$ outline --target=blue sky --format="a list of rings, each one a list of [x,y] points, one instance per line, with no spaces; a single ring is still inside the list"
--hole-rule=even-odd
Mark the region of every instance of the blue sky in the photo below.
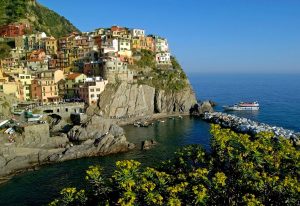
[[[151,0],[147,1],[137,0],[130,0],[126,1],[116,0],[112,1],[108,0],[67,0],[63,1],[55,0],[38,0],[44,5],[64,16],[82,31],[90,31],[96,28],[114,25],[126,26],[132,28],[144,28],[148,34],[156,34],[168,38],[172,53],[176,56],[186,71],[190,72],[215,73],[300,73],[300,0],[183,0]]]

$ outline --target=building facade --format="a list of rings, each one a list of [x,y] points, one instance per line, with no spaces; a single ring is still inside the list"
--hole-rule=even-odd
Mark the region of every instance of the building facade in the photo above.
[[[108,83],[108,81],[106,80],[104,80],[100,77],[95,77],[91,78],[86,78],[86,79],[85,83],[80,85],[78,88],[78,93],[80,98],[86,103],[90,105],[98,104],[97,103],[100,97],[100,94],[104,91],[105,87]]]

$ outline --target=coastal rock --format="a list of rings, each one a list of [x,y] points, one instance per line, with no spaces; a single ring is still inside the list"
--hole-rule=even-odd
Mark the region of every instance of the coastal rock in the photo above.
[[[68,136],[71,141],[84,141],[90,139],[96,139],[108,133],[110,133],[114,136],[119,136],[124,134],[124,132],[122,128],[111,122],[113,121],[96,115],[94,115],[84,124],[80,126],[75,126],[68,132]]]
[[[211,100],[209,100],[209,102],[213,108],[214,107],[217,106],[217,103]]]
[[[50,138],[49,125],[47,124],[39,124],[35,125],[29,125],[24,127],[23,137],[24,135],[24,141],[23,145],[29,145],[32,147],[37,147],[38,145],[42,145],[48,142],[49,136]]]
[[[131,84],[124,82],[119,85],[120,86],[112,85],[108,86],[100,96],[100,100],[98,105],[100,109],[106,117],[115,118],[127,117],[134,116],[141,116],[153,113],[154,109],[154,105],[153,98],[154,100],[155,89],[149,86],[145,85]]]
[[[87,120],[82,126],[74,126],[67,135],[63,134],[59,136],[50,137],[48,124],[32,125],[27,125],[24,129],[23,136],[18,144],[12,144],[8,146],[0,143],[0,177],[3,177],[17,173],[17,172],[45,164],[65,161],[78,158],[94,156],[102,156],[110,154],[129,151],[130,149],[134,148],[134,145],[128,142],[124,134],[124,130],[109,119],[94,115]],[[70,141],[77,141],[74,144]]]
[[[111,154],[128,151],[133,148],[133,144],[129,143],[124,135],[118,136],[114,136],[110,134],[104,136],[100,139],[93,140],[88,140],[84,142],[84,144],[74,146],[67,149],[59,160],[59,161],[63,161],[68,160],[84,157],[97,156],[101,156]]]
[[[205,102],[195,104],[190,110],[190,114],[196,116],[200,116],[206,113],[206,112],[210,113],[214,111],[213,110],[211,103],[208,101],[203,101]]]
[[[147,115],[151,115],[155,113],[172,113],[176,112],[184,113],[188,112],[192,105],[196,103],[195,95],[193,91],[190,86],[185,88],[180,91],[170,91],[158,90],[150,86],[146,85],[131,84],[124,82],[119,85],[108,85],[104,91],[101,95],[98,104],[98,114],[103,115],[108,118],[119,119],[119,118],[142,117]]]
[[[0,168],[2,168],[6,165],[6,161],[5,158],[0,156]]]
[[[155,112],[160,113],[170,113],[175,112],[184,113],[189,111],[190,109],[196,102],[195,94],[189,86],[181,91],[177,92],[166,92],[163,90],[157,90],[155,94],[154,104],[155,106]]]
[[[141,149],[144,150],[149,150],[150,149],[158,143],[154,140],[146,140],[142,142]]]
[[[66,147],[66,146],[69,141],[70,140],[66,137],[68,136],[56,136],[54,137],[50,137],[48,141],[43,148],[61,148]]]
[[[67,125],[67,122],[60,116],[56,114],[52,114],[47,117],[47,121],[49,125],[50,129],[51,134],[52,133],[55,133],[63,131],[65,126]]]

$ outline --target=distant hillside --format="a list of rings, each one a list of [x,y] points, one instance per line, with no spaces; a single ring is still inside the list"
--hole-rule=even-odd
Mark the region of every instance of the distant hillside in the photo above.
[[[62,16],[38,3],[34,0],[1,0],[0,9],[0,25],[5,25],[10,23],[19,22],[29,22],[33,29],[33,30],[46,32],[49,35],[53,35],[54,37],[58,37],[63,36],[70,33],[74,31],[79,31],[75,26]]]

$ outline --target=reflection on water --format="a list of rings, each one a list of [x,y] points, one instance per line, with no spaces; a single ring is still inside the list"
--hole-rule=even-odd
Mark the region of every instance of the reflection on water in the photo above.
[[[125,126],[126,135],[129,140],[137,145],[137,148],[127,153],[112,155],[104,157],[96,157],[70,161],[53,165],[43,167],[39,170],[25,173],[14,178],[6,184],[0,186],[0,205],[32,205],[43,205],[53,199],[63,187],[72,186],[84,186],[84,174],[89,165],[99,164],[103,167],[106,174],[113,172],[115,162],[119,160],[128,159],[134,159],[140,161],[145,166],[153,166],[170,157],[176,151],[179,146],[190,144],[201,144],[208,149],[209,145],[209,125],[198,119],[188,117],[180,118],[177,117],[173,119],[166,119],[165,123],[157,122],[154,125],[147,128],[138,128],[131,126]],[[148,151],[140,151],[141,141],[147,139],[153,139],[159,143],[152,149]]]

